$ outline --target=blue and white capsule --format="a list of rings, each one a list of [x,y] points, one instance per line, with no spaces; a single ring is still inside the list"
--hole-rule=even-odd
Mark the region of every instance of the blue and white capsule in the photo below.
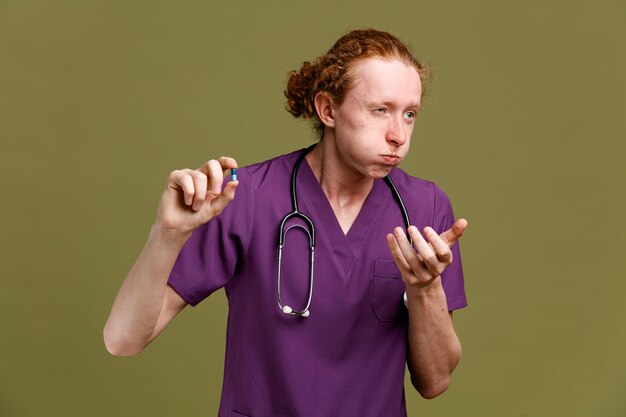
[[[231,181],[237,181],[237,170],[236,168],[232,168],[231,171]]]

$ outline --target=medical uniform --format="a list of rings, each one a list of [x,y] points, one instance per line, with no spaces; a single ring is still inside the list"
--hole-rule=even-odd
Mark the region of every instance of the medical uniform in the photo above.
[[[284,215],[292,210],[290,194],[291,173],[299,151],[238,170],[239,183],[235,198],[223,213],[195,231],[180,254],[168,282],[192,306],[224,286],[229,304],[224,378],[219,417],[323,417],[327,416],[382,417],[406,417],[403,383],[406,360],[407,312],[402,301],[405,285],[388,249],[385,236],[404,223],[400,210],[384,180],[377,180],[348,234],[344,234],[322,189],[305,159],[300,167],[297,179],[298,208],[313,220],[316,230],[314,284],[309,318],[284,314],[277,305],[277,261],[278,227]],[[396,167],[390,174],[403,198],[413,224],[420,228],[431,226],[440,233],[452,226],[454,217],[448,198],[434,183],[411,177]],[[309,254],[308,235],[296,227],[288,233],[283,251],[281,294],[283,303],[298,309],[304,308],[308,294]],[[466,306],[459,243],[453,247],[454,261],[442,275],[449,311]]]

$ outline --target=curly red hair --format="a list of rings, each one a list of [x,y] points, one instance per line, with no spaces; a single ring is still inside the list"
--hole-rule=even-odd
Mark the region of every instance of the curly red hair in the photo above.
[[[398,59],[407,64],[415,67],[423,83],[429,78],[430,72],[428,68],[417,60],[406,45],[390,33],[372,29],[353,30],[341,37],[330,49],[326,54],[318,58],[313,63],[305,61],[299,71],[290,71],[286,89],[284,93],[287,99],[287,110],[296,118],[301,117],[312,120],[314,128],[322,138],[324,130],[324,126],[318,116],[315,108],[314,101],[317,94],[322,91],[328,93],[336,104],[341,104],[347,92],[354,82],[351,69],[360,60],[369,58]]]

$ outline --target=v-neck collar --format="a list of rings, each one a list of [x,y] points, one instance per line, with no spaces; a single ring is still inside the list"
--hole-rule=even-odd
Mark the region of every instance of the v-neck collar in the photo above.
[[[315,211],[316,217],[315,222],[318,237],[325,237],[331,253],[344,272],[344,279],[349,279],[351,268],[364,243],[382,204],[382,199],[386,187],[383,180],[375,180],[373,185],[360,211],[346,235],[345,235],[328,199],[306,159],[302,163],[298,177],[298,181],[301,185],[301,190],[307,192],[299,194],[306,198]]]

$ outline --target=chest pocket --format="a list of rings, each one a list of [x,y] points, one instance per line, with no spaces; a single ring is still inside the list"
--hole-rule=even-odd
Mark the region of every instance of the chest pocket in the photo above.
[[[403,296],[405,289],[405,285],[398,268],[393,260],[379,259],[375,259],[374,274],[372,285],[372,292],[371,305],[374,313],[377,319],[382,322],[389,322],[405,320],[407,315],[403,300]]]

